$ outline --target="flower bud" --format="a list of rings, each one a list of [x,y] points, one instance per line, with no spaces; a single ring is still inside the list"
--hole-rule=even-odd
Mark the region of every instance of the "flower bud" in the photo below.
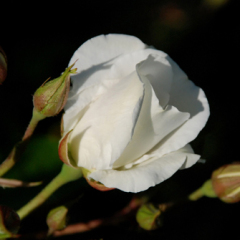
[[[70,74],[75,73],[77,69],[71,69],[74,65],[73,63],[71,66],[67,68],[61,76],[55,79],[50,81],[46,80],[41,87],[38,88],[34,94],[33,99],[34,108],[39,112],[46,117],[50,117],[56,115],[62,110],[66,103],[69,91],[70,85]]]
[[[47,218],[47,224],[49,228],[48,235],[51,235],[54,231],[59,230],[61,230],[65,228],[66,226],[66,218],[68,211],[68,209],[64,206],[60,206],[56,208],[51,210],[48,215]]]
[[[6,78],[7,74],[7,58],[5,53],[1,47],[0,45],[0,84],[2,84]]]
[[[240,201],[240,162],[236,162],[231,164],[225,165],[214,171],[212,175],[212,185],[215,192],[218,197],[223,201],[227,203],[234,203]]]
[[[10,207],[6,206],[0,206],[0,238],[13,236],[12,235],[17,233],[20,227],[20,219],[16,212],[11,209]]]
[[[138,210],[136,217],[136,219],[138,223],[140,226],[141,227],[146,230],[153,230],[159,227],[160,225],[160,221],[159,217],[161,213],[160,209],[156,208],[152,203],[146,203],[148,204],[143,204]]]

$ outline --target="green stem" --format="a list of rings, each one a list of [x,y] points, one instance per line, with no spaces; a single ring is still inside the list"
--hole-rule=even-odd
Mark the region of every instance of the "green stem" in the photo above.
[[[203,185],[198,189],[192,193],[188,196],[188,199],[192,201],[195,201],[204,196],[212,198],[218,197],[217,196],[213,188],[212,184],[212,180],[210,179],[206,181],[205,181]]]
[[[199,199],[204,196],[204,194],[202,190],[202,187],[198,189],[192,193],[188,196],[188,199],[192,201],[195,201]]]
[[[42,119],[46,118],[45,116],[35,110],[35,109],[34,107],[32,117],[30,122],[26,130],[22,139],[22,141],[24,141],[30,138],[32,135],[39,121],[44,120]]]
[[[20,209],[17,212],[21,220],[22,219],[26,217],[26,216],[43,203],[59,188],[63,185],[71,181],[73,181],[79,179],[82,175],[81,170],[79,169],[72,168],[64,164],[60,173],[34,198],[24,206]]]
[[[16,161],[16,157],[15,159],[17,145],[15,146],[13,147],[15,148],[13,148],[8,156],[0,166],[0,177],[4,175],[8,170],[12,168],[12,167],[15,163]]]
[[[65,183],[59,174],[41,191],[41,192],[26,205],[19,210],[17,212],[20,218],[21,219],[23,219],[25,217],[38,206],[42,204],[50,195]]]
[[[45,117],[33,109],[33,114],[30,122],[26,130],[21,142],[17,143],[11,151],[7,158],[4,161],[0,166],[0,177],[2,176],[13,167],[18,160],[19,160],[20,156],[23,152],[24,151],[29,139],[32,135],[39,121],[45,118]]]

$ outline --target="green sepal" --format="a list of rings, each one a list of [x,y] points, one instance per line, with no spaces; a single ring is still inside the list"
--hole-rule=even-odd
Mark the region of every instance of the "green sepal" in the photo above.
[[[152,203],[146,203],[148,204],[143,204],[138,210],[136,215],[136,219],[138,223],[140,226],[141,227],[146,230],[153,230],[159,227],[159,217],[161,213],[160,209],[156,208]]]

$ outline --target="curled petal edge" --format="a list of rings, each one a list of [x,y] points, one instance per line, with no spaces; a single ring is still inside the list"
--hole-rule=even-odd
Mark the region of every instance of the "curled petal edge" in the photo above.
[[[87,169],[83,168],[81,168],[83,175],[86,180],[90,186],[97,190],[105,192],[103,191],[109,191],[114,189],[116,188],[109,188],[104,185],[100,182],[88,177],[88,175],[92,172]]]
[[[114,189],[116,188],[109,188],[99,182],[96,181],[92,179],[87,179],[89,178],[85,177],[86,180],[90,186],[97,190],[105,192],[103,191],[109,191]]]
[[[68,146],[68,141],[73,130],[72,128],[60,141],[58,150],[59,158],[60,158],[62,162],[71,167],[75,168],[79,168],[74,162],[70,154]],[[86,176],[88,175],[89,171],[83,168],[82,171],[85,178],[89,185],[94,188],[100,191],[109,191],[115,189],[113,188],[109,188],[98,182],[92,179],[90,179]]]
[[[68,141],[72,131],[73,131],[73,129],[71,130],[60,140],[59,145],[58,152],[60,160],[67,165],[74,168],[77,168],[76,164],[74,164],[74,160],[73,162],[71,155],[70,157],[70,154],[68,146]]]
[[[60,130],[61,138],[63,136],[64,132],[64,123],[63,116],[64,118],[64,114],[63,112],[61,119]]]

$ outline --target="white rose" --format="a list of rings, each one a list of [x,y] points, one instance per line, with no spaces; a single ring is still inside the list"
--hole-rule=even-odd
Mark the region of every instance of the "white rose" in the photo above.
[[[194,139],[205,125],[209,115],[209,107],[208,102],[202,89],[194,85],[187,76],[171,58],[163,52],[152,48],[144,44],[137,38],[132,36],[116,34],[98,36],[87,41],[75,52],[70,62],[71,65],[78,59],[75,65],[78,69],[79,74],[72,76],[72,87],[70,91],[63,118],[64,136],[60,142],[60,158],[66,163],[74,167],[80,167],[89,170],[88,178],[99,182],[110,188],[116,188],[128,192],[140,192],[158,184],[171,176],[179,169],[188,168],[198,161],[200,156],[195,154],[188,143]],[[69,149],[61,150],[62,145]]]

